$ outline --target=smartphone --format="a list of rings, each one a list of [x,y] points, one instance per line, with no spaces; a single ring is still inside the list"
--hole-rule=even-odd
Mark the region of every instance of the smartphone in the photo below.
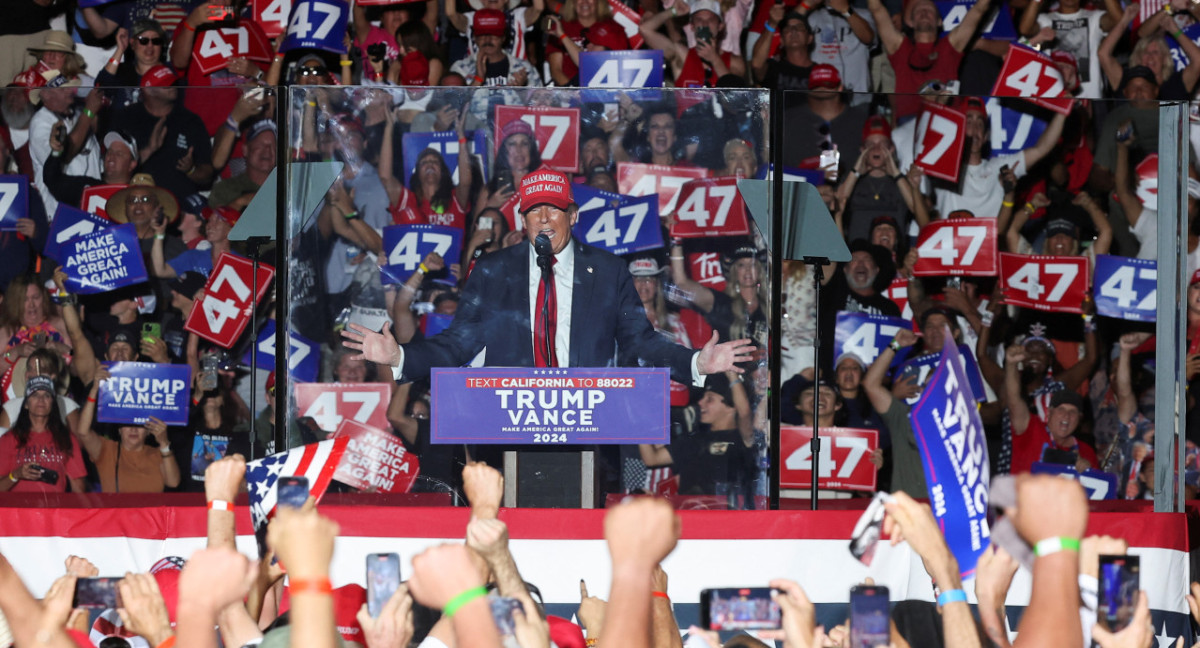
[[[873,648],[890,643],[889,591],[887,587],[871,585],[859,585],[852,588],[850,594],[850,648]]]
[[[711,30],[708,26],[703,26],[695,29],[695,37],[698,42],[712,43],[713,37]]]
[[[210,4],[207,10],[207,17],[209,22],[222,22],[231,21],[236,19],[236,15],[233,7],[224,5]]]
[[[891,498],[890,494],[883,492],[878,492],[874,497],[854,527],[849,545],[849,549],[853,556],[867,566],[871,564],[877,546],[882,534],[882,526],[885,515],[885,505]]]
[[[400,582],[400,565],[398,553],[371,553],[366,558],[367,602],[369,614],[374,618],[378,618],[382,608],[395,592]]]
[[[279,477],[277,484],[277,506],[295,508],[301,508],[309,497],[309,485],[307,477],[299,476],[297,477]]]
[[[781,627],[781,609],[771,598],[771,587],[743,587],[741,588],[725,588],[705,589],[701,591],[701,626],[711,630],[744,630],[777,629]]]
[[[1100,555],[1099,560],[1099,569],[1097,621],[1110,632],[1119,632],[1129,625],[1135,610],[1140,582],[1140,557],[1131,555]]]
[[[493,227],[494,221],[491,216],[482,216],[477,219],[477,230],[489,230]]]
[[[520,601],[514,598],[495,596],[489,596],[488,598],[493,618],[499,631],[502,636],[515,636],[515,622],[513,616],[514,612],[522,608]]]
[[[115,609],[121,606],[117,589],[117,583],[122,579],[115,577],[101,577],[97,578],[77,578],[72,608],[82,607],[86,608]]]
[[[147,339],[151,338],[157,340],[162,339],[161,324],[157,323],[144,323],[142,329],[142,335],[143,339]]]
[[[507,169],[501,169],[496,172],[496,185],[498,189],[502,190],[507,186],[511,192],[515,188],[514,178],[511,170]]]

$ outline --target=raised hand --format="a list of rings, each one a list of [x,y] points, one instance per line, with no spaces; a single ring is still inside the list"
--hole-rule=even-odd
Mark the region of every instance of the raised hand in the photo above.
[[[751,341],[747,339],[734,340],[718,344],[719,336],[715,330],[712,336],[700,351],[697,361],[697,366],[700,374],[705,375],[728,371],[739,373],[744,373],[743,369],[737,366],[737,363],[752,361],[754,348]]]
[[[503,475],[495,469],[483,462],[470,462],[463,468],[463,490],[471,506],[473,516],[480,518],[495,518],[502,502],[504,481]]]
[[[363,630],[366,645],[372,648],[407,648],[414,632],[412,608],[413,600],[407,585],[402,583],[383,606],[377,619],[370,616],[365,602],[358,612],[356,618]]]
[[[395,340],[389,327],[385,326],[382,332],[376,332],[356,323],[348,323],[346,328],[342,330],[343,344],[346,348],[363,352],[359,358],[369,361],[394,367],[399,365],[400,359],[400,346]]]
[[[156,579],[151,574],[137,574],[127,573],[118,585],[122,605],[118,610],[123,626],[136,634],[145,638],[151,645],[158,646],[173,634],[167,608]]]

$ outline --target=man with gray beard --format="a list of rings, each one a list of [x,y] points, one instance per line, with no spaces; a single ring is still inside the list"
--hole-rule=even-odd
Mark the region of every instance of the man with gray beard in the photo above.
[[[862,239],[855,239],[850,245],[852,259],[826,277],[826,282],[821,289],[821,299],[819,315],[821,336],[827,340],[832,340],[837,313],[841,311],[886,315],[900,317],[899,307],[883,294],[887,289],[895,275],[895,265],[889,252],[881,246],[873,245]],[[823,371],[832,371],[833,344],[828,342],[822,344],[819,365]]]

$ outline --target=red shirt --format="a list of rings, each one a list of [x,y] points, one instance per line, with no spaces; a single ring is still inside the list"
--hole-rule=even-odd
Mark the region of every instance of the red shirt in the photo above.
[[[1041,461],[1043,452],[1048,447],[1068,451],[1075,451],[1082,458],[1090,463],[1092,467],[1098,467],[1097,455],[1092,447],[1071,437],[1062,445],[1057,444],[1048,432],[1044,421],[1036,415],[1031,415],[1028,426],[1024,434],[1013,434],[1012,439],[1013,447],[1011,473],[1016,474],[1030,472],[1033,463]]]
[[[195,34],[192,52],[186,72],[186,82],[187,90],[183,93],[184,107],[199,116],[203,121],[210,136],[215,136],[217,130],[225,121],[233,107],[242,94],[242,86],[247,85],[247,80],[224,69],[217,70],[207,75],[202,73],[194,60],[204,39],[205,27],[200,27]],[[261,27],[254,20],[244,17],[238,20],[238,26],[244,26],[248,31],[256,32],[261,40],[270,43]],[[234,158],[241,157],[242,142],[240,136],[235,146]],[[269,68],[267,64],[257,61],[250,61],[266,73]],[[178,38],[185,25],[182,21],[175,31],[174,38]]]
[[[931,80],[947,81],[958,79],[958,70],[963,54],[954,48],[947,37],[940,38],[934,43],[917,44],[905,36],[899,49],[888,57],[895,72],[896,82],[896,95],[892,97],[897,122],[903,118],[917,115],[921,108],[921,97],[917,94],[923,84]]]
[[[7,475],[25,464],[33,462],[44,468],[56,471],[59,475],[56,484],[23,480],[14,485],[10,492],[38,492],[42,493],[67,492],[68,478],[85,478],[87,473],[78,443],[72,442],[72,450],[70,454],[64,453],[55,445],[51,433],[47,431],[31,433],[26,444],[18,449],[15,435],[11,431],[0,437],[0,478],[8,479]]]
[[[698,55],[695,49],[690,49],[685,60],[679,75],[675,81],[676,88],[690,88],[715,87],[718,79],[713,68]],[[727,68],[731,65],[732,56],[731,52],[721,52],[721,59]]]
[[[465,231],[466,219],[466,213],[453,194],[449,207],[440,211],[431,207],[428,201],[418,199],[415,193],[402,186],[399,199],[390,207],[393,223],[398,225],[419,224],[427,224],[451,226],[456,227]]]

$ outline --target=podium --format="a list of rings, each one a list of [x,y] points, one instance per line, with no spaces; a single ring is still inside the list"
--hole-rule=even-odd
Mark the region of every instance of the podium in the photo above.
[[[436,368],[431,373],[431,442],[435,444],[467,444],[491,447],[491,453],[481,448],[480,455],[488,455],[493,466],[500,457],[505,480],[503,504],[507,507],[534,508],[595,508],[599,490],[597,445],[664,444],[670,441],[669,371],[664,368],[483,368]]]

